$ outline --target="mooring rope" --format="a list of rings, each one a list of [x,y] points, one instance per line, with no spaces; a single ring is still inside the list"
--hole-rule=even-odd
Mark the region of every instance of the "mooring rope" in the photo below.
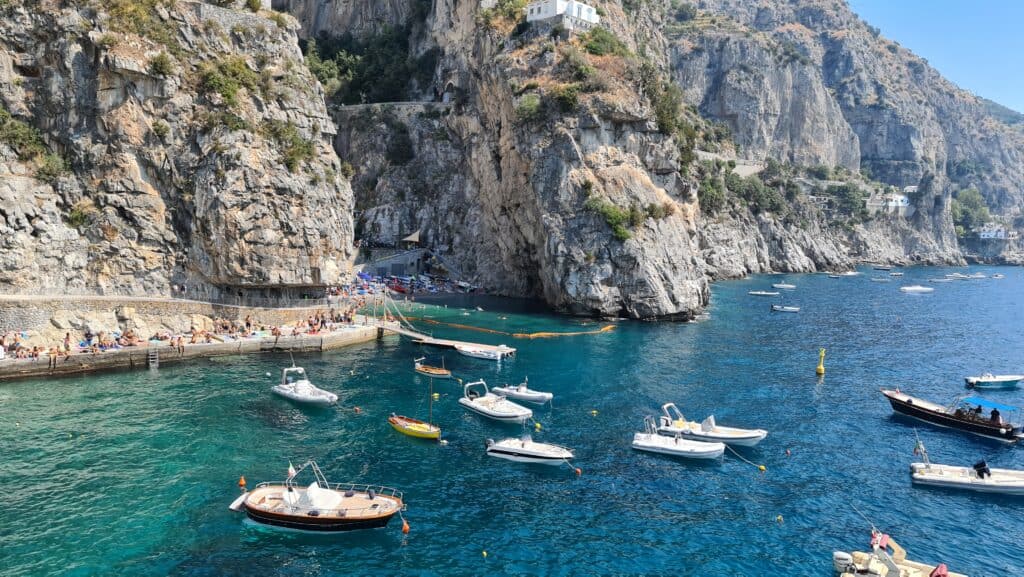
[[[728,450],[741,460],[759,469],[759,471],[764,472],[766,471],[766,467],[763,465],[757,464],[749,460],[744,457],[731,447],[729,445],[725,445]]]

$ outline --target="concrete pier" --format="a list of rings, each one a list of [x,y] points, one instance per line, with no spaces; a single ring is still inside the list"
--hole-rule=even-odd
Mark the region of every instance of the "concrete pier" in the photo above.
[[[185,344],[182,351],[163,342],[96,353],[77,353],[67,357],[58,357],[55,366],[50,366],[50,359],[45,355],[37,359],[0,359],[0,380],[8,380],[35,377],[53,377],[116,369],[148,369],[150,351],[157,351],[159,366],[188,360],[251,353],[283,351],[323,351],[374,340],[383,336],[383,331],[374,325],[349,325],[330,332],[314,335],[287,336],[243,339],[221,343]]]

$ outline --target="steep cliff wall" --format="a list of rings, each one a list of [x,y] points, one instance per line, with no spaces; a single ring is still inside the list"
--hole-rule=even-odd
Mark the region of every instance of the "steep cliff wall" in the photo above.
[[[978,187],[994,210],[1007,215],[1018,214],[1024,204],[1024,137],[1021,127],[1009,125],[990,113],[990,104],[950,83],[919,57],[884,37],[858,18],[842,0],[802,0],[795,2],[759,0],[702,0],[692,3],[700,9],[695,18],[672,22],[665,29],[671,41],[673,71],[690,100],[709,116],[728,122],[745,153],[803,164],[820,163],[866,169],[874,178],[898,186],[917,185],[927,174],[937,179],[935,188],[945,195],[953,188]]]
[[[174,283],[189,283],[192,294],[228,290],[310,285],[340,281],[352,254],[351,193],[331,144],[334,127],[327,114],[320,88],[303,65],[291,17],[181,0],[118,1],[72,5],[50,1],[4,4],[0,29],[0,104],[12,117],[0,139],[0,196],[0,236],[4,245],[0,276],[5,292],[100,292],[130,294],[168,293]],[[16,134],[30,134],[38,143],[28,148]]]

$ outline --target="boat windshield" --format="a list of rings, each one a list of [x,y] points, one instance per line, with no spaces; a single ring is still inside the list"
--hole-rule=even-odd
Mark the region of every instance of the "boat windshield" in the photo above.
[[[291,369],[285,369],[285,384],[292,384],[298,381],[305,379],[305,374],[303,368],[295,368]]]

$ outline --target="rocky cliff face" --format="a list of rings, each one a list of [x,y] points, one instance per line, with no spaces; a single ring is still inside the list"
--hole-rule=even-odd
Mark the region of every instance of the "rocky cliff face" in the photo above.
[[[665,71],[706,116],[729,122],[742,155],[755,160],[774,158],[805,165],[824,164],[858,170],[863,158],[857,126],[845,118],[842,106],[814,66],[780,63],[775,44],[746,42],[745,35],[705,30],[680,33],[669,2],[595,2],[604,14],[603,22],[628,49],[627,57],[583,54],[579,37],[554,39],[545,25],[513,30],[515,24],[480,9],[477,3],[437,0],[409,42],[411,56],[436,48],[442,54],[434,71],[435,92],[449,92],[452,102],[339,107],[333,112],[340,131],[335,143],[339,154],[357,167],[355,180],[357,236],[391,242],[418,229],[452,271],[495,292],[540,297],[566,312],[655,318],[689,318],[707,301],[707,280],[768,271],[810,271],[848,267],[860,261],[956,262],[960,259],[949,218],[947,190],[932,176],[914,219],[892,217],[837,223],[801,195],[793,199],[787,214],[766,212],[733,197],[720,212],[702,211],[696,198],[700,177],[692,163],[680,162],[682,136],[663,134],[655,122],[657,111],[642,77],[645,62]],[[367,22],[382,8],[374,3],[293,1],[294,14],[341,14],[350,22]],[[363,36],[410,24],[401,10],[390,10],[391,19],[374,19],[375,27],[356,27]],[[564,87],[588,85],[576,75],[580,66],[592,68],[602,80],[564,102]],[[533,97],[541,109],[533,118],[521,118],[522,104]],[[713,127],[691,117],[699,141]],[[628,211],[625,235],[611,223]],[[303,28],[327,32],[307,16]],[[926,176],[922,167],[913,183]],[[736,154],[726,145],[725,158]]]
[[[29,293],[47,291],[165,295],[175,283],[188,283],[191,294],[337,282],[352,256],[351,193],[330,143],[334,131],[319,86],[304,67],[291,18],[182,0],[117,1],[74,5],[47,1],[5,4],[0,25],[0,103],[11,119],[0,132],[0,237],[4,245],[0,276],[5,290]],[[38,143],[28,148],[19,134],[28,134]]]
[[[673,72],[689,98],[705,114],[729,123],[738,144],[749,154],[808,165],[820,163],[866,169],[874,178],[898,186],[916,185],[927,175],[937,178],[936,187],[941,194],[953,188],[979,187],[992,208],[1003,214],[1018,214],[1024,202],[1024,137],[1020,127],[1009,125],[992,114],[989,103],[949,83],[922,59],[884,37],[858,18],[842,0],[802,0],[795,2],[759,0],[701,0],[693,4],[700,9],[695,18],[677,22],[671,9],[665,31],[671,42]]]

